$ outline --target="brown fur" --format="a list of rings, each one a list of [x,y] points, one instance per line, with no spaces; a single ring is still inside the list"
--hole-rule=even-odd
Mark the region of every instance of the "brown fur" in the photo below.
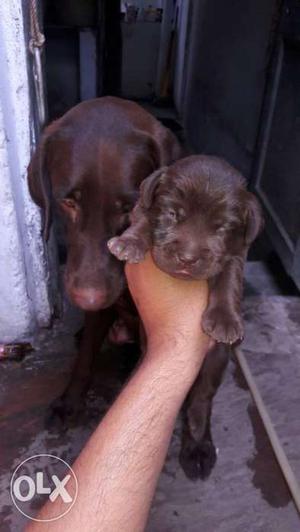
[[[134,262],[140,261],[149,248],[158,267],[170,274],[181,278],[208,279],[210,287],[210,296],[208,308],[204,316],[203,325],[204,330],[219,342],[232,343],[242,338],[243,333],[240,315],[240,301],[242,289],[242,273],[244,261],[249,247],[261,228],[262,218],[259,205],[255,197],[247,191],[242,176],[226,162],[216,157],[206,156],[191,156],[177,162],[170,167],[155,172],[142,183],[140,198],[132,214],[130,227],[120,237],[116,237],[109,242],[109,248],[119,259]]]
[[[78,306],[86,310],[95,310],[108,307],[118,298],[124,287],[123,269],[120,264],[108,251],[106,244],[109,238],[123,231],[129,223],[129,212],[136,202],[138,188],[141,181],[163,164],[167,164],[179,157],[180,148],[174,136],[154,118],[135,103],[112,97],[105,97],[81,103],[72,109],[61,118],[47,127],[29,165],[28,174],[29,187],[33,199],[44,211],[44,237],[48,238],[53,210],[63,217],[66,226],[68,251],[65,280],[66,288],[70,299]]]
[[[125,316],[123,299],[117,303],[125,287],[123,265],[108,252],[107,240],[125,230],[129,223],[129,212],[135,204],[139,185],[149,174],[162,165],[168,164],[180,157],[181,149],[173,134],[140,106],[132,102],[113,97],[104,97],[81,103],[45,129],[37,149],[31,160],[28,171],[29,188],[33,199],[42,208],[44,217],[44,238],[48,238],[53,214],[62,218],[66,229],[67,261],[65,275],[65,285],[67,293],[74,304],[86,311],[86,324],[72,378],[63,398],[57,401],[56,413],[64,419],[66,415],[71,417],[81,402],[81,395],[88,385],[93,358],[118,315]]]
[[[183,435],[180,462],[187,476],[192,479],[208,477],[216,459],[216,453],[211,436],[210,423],[212,400],[218,388],[228,361],[229,353],[228,345],[241,340],[243,336],[243,326],[240,308],[242,293],[244,263],[250,245],[256,237],[262,225],[261,209],[254,195],[247,191],[244,180],[237,170],[220,158],[208,156],[192,156],[181,160],[169,167],[156,171],[143,182],[140,189],[140,198],[131,216],[131,226],[120,236],[109,240],[109,249],[121,260],[140,262],[147,251],[151,250],[153,258],[159,268],[176,277],[187,279],[208,279],[210,289],[208,306],[203,316],[202,325],[203,330],[218,342],[206,358],[198,377],[189,394],[184,409]]]

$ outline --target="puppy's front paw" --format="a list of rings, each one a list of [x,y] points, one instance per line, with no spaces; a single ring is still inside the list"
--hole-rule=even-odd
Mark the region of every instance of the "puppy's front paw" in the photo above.
[[[120,236],[122,237],[115,237],[110,239],[107,244],[109,249],[112,254],[122,261],[126,261],[130,263],[139,263],[144,259],[146,251],[144,248],[143,243],[136,238],[132,237]]]
[[[241,317],[237,314],[229,312],[219,307],[215,307],[213,308],[208,308],[203,315],[202,326],[204,332],[218,342],[229,344],[233,344],[243,339],[244,333],[243,323]]]

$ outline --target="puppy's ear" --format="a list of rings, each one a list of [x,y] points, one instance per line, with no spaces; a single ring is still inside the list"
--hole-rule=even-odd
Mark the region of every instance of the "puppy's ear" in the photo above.
[[[167,170],[167,166],[159,169],[154,172],[148,177],[143,181],[140,187],[140,198],[142,205],[145,209],[149,209],[151,206],[154,198],[154,194],[156,189],[160,182],[162,177]]]
[[[244,236],[246,245],[250,245],[254,241],[263,228],[264,224],[262,209],[259,202],[254,194],[253,194],[245,190],[245,209],[244,213],[245,225],[245,234]]]
[[[52,215],[51,212],[51,186],[47,170],[46,158],[48,139],[48,135],[44,134],[35,152],[32,157],[28,167],[28,183],[30,194],[35,203],[43,210],[43,237],[45,241],[48,241]]]

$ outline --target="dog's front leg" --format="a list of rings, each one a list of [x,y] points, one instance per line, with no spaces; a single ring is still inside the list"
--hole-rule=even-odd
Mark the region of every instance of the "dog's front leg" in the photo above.
[[[92,367],[95,355],[100,351],[103,342],[108,332],[116,317],[115,308],[113,307],[95,312],[87,312],[85,315],[85,322],[79,343],[79,347],[69,382],[64,392],[61,397],[57,398],[51,406],[51,411],[47,421],[48,426],[52,426],[57,424],[67,425],[75,420],[80,410],[84,404],[84,398],[89,387],[92,374]]]
[[[234,257],[228,261],[221,273],[209,280],[209,289],[210,289],[208,306],[203,316],[202,323],[203,330],[216,341],[228,344],[232,344],[243,339],[244,331],[243,323],[241,315],[241,303],[243,288],[243,272],[246,253]]]

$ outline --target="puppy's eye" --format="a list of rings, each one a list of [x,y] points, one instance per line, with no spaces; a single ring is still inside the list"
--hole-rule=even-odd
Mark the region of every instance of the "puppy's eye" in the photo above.
[[[175,209],[168,209],[167,212],[168,216],[173,220],[177,220],[177,211],[176,213]]]
[[[225,233],[227,229],[226,226],[222,225],[224,226],[219,226],[216,231],[217,231],[218,234],[223,234]]]
[[[178,212],[177,215],[177,219],[180,221],[182,221],[186,218],[186,214],[185,210],[181,207],[180,207]]]
[[[177,223],[184,221],[186,217],[186,214],[183,208],[181,207],[176,209],[172,208],[168,209],[167,212],[169,218],[173,220],[171,221],[179,222]]]

